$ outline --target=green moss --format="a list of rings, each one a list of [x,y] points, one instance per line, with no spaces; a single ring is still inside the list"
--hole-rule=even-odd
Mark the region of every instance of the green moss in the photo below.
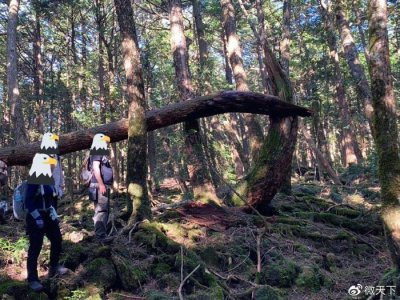
[[[147,279],[147,269],[142,266],[136,266],[132,265],[132,261],[126,258],[121,255],[115,254],[111,256],[114,264],[118,274],[122,286],[126,291],[134,290],[140,287]]]
[[[171,269],[171,268],[168,264],[161,262],[159,263],[157,263],[152,270],[152,274],[157,278],[161,278],[164,275],[170,273]]]
[[[325,258],[326,262],[326,266],[328,270],[332,272],[336,271],[337,259],[337,257],[332,253],[327,253]]]
[[[255,297],[258,300],[278,300],[282,299],[278,291],[275,289],[271,287],[266,286],[256,290]]]
[[[67,243],[63,243],[63,253],[60,262],[64,264],[67,268],[74,270],[78,267],[80,263],[87,259],[88,255],[88,249],[84,247],[80,244]]]
[[[342,216],[336,215],[331,213],[321,212],[320,213],[316,212],[299,212],[295,215],[302,218],[310,219],[316,222],[328,223],[339,227],[343,227],[349,229],[358,233],[367,233],[372,232],[376,234],[382,234],[382,228],[376,224],[374,224],[365,219],[361,220],[357,219],[358,220],[352,220]]]
[[[304,267],[302,271],[299,275],[295,282],[297,286],[298,286],[307,290],[310,290],[314,292],[318,292],[324,285],[325,281],[325,279],[323,275],[316,266],[312,267]]]
[[[270,264],[266,269],[261,272],[260,281],[263,285],[265,283],[272,286],[283,287],[289,287],[293,285],[297,276],[300,272],[300,268],[292,261],[288,260],[284,260],[274,263]]]
[[[101,246],[97,248],[95,248],[93,253],[93,257],[98,258],[102,257],[105,258],[110,258],[111,256],[111,247],[109,246]]]
[[[155,250],[159,249],[163,249],[164,252],[168,253],[172,253],[174,254],[180,251],[180,245],[167,237],[164,233],[160,231],[160,225],[157,223],[143,223],[139,225],[140,230],[134,235],[134,240],[138,243],[144,243],[148,247]]]
[[[174,273],[171,272],[170,274],[165,274],[159,279],[158,284],[161,289],[170,289],[175,290],[179,287],[180,283],[180,278],[177,277],[179,276],[177,272],[175,276]]]
[[[159,291],[150,291],[146,293],[146,299],[149,300],[169,300],[174,298],[170,296],[172,295],[169,295],[163,292]]]
[[[220,261],[218,254],[216,251],[215,247],[206,247],[202,248],[199,248],[197,252],[199,255],[206,263],[207,264],[215,266],[218,266]]]
[[[13,297],[16,299],[32,300],[41,299],[45,300],[49,299],[47,295],[44,292],[40,293],[33,292],[29,287],[27,283],[25,282],[16,281],[8,279],[3,280],[3,278],[0,278],[0,295],[8,295]]]
[[[299,196],[306,195],[310,195],[314,196],[321,192],[321,188],[320,186],[310,185],[296,185],[298,186],[293,186],[292,191],[294,195]]]
[[[97,258],[87,264],[85,272],[85,279],[89,282],[97,283],[107,289],[111,287],[115,284],[117,276],[114,266],[110,260],[103,258]]]
[[[230,201],[228,199],[228,204],[235,206],[243,206],[246,204],[243,200],[242,198],[247,192],[248,183],[245,181],[243,181],[236,189],[236,193],[233,193],[231,198]],[[240,197],[238,196],[239,194],[240,196]]]

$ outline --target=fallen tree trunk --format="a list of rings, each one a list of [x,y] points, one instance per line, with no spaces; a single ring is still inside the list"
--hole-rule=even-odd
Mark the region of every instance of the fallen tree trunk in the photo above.
[[[278,97],[251,92],[227,91],[180,102],[146,112],[147,131],[150,131],[182,122],[229,112],[238,112],[270,115],[276,118],[281,118],[291,116],[301,116],[305,117],[311,115],[311,110],[282,101]],[[121,120],[96,127],[84,130],[63,134],[60,137],[59,150],[61,155],[90,148],[93,136],[97,133],[101,132],[109,136],[112,142],[117,142],[127,138],[128,122],[126,118]],[[33,156],[40,150],[40,142],[33,142],[23,146],[7,147],[0,150],[0,159],[6,162],[9,166],[18,165],[27,165],[31,163]]]

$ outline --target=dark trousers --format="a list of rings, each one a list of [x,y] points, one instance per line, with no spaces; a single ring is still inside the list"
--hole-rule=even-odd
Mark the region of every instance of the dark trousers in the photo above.
[[[27,263],[28,281],[38,281],[37,263],[38,257],[42,248],[44,236],[45,236],[49,239],[51,243],[50,256],[50,267],[57,267],[60,256],[62,245],[62,238],[59,226],[57,221],[53,221],[50,217],[48,213],[40,212],[44,222],[44,228],[39,230],[34,219],[29,213],[27,216],[27,232],[29,239],[29,245]]]
[[[90,199],[94,202],[95,209],[95,213],[93,218],[94,224],[95,234],[97,238],[101,239],[106,237],[107,230],[107,226],[109,214],[109,208],[110,188],[107,188],[106,192],[104,195],[100,193],[98,188],[89,188],[89,195]]]

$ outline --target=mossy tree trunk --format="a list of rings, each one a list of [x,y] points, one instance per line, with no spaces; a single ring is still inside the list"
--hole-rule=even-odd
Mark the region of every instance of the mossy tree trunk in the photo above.
[[[17,28],[20,0],[11,0],[9,3],[7,32],[7,81],[8,99],[11,110],[11,117],[12,133],[16,144],[25,144],[27,140],[26,130],[24,124],[24,118],[18,84],[18,76],[17,61],[18,57],[17,48]]]
[[[368,7],[369,35],[369,45],[370,63],[369,68],[371,79],[371,84],[372,98],[374,110],[374,137],[378,154],[378,158],[379,178],[381,186],[381,195],[383,204],[382,217],[386,231],[386,234],[394,265],[398,270],[400,266],[400,165],[398,135],[396,109],[396,101],[394,95],[393,85],[390,67],[389,46],[387,28],[387,7],[386,0],[370,0]]]
[[[129,105],[128,118],[128,134],[127,167],[127,188],[129,197],[127,204],[130,217],[129,223],[151,217],[150,201],[149,200],[146,181],[147,177],[147,130],[145,114],[145,105],[144,85],[141,66],[140,57],[132,6],[130,0],[114,0],[122,41],[122,53],[127,82],[127,97]]]
[[[266,211],[268,205],[275,195],[287,183],[288,174],[291,170],[291,164],[295,145],[297,141],[298,121],[298,117],[278,118],[271,116],[269,130],[253,168],[243,181],[239,186],[237,191],[247,200],[250,205],[262,212]],[[282,100],[293,103],[293,91],[292,86],[287,74],[279,63],[271,49],[267,40],[264,23],[263,1],[257,0],[256,4],[258,15],[259,29],[258,33],[253,24],[249,21],[253,31],[258,41],[262,47],[264,55],[264,64],[271,80],[271,85],[273,94],[279,96]],[[236,195],[232,198],[237,205],[243,202]],[[290,185],[286,185],[286,190],[290,192]]]

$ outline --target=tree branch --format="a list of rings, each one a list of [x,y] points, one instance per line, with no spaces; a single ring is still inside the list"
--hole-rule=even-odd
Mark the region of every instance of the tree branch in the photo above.
[[[311,115],[311,110],[282,101],[278,97],[252,92],[224,91],[216,94],[200,97],[169,105],[162,108],[148,111],[146,113],[147,130],[150,131],[187,121],[210,116],[231,112],[252,113],[266,115],[271,115],[275,117],[301,116],[305,117]],[[60,136],[59,150],[61,155],[90,148],[93,136],[97,133],[101,132],[109,136],[112,142],[117,142],[127,138],[128,130],[128,119],[121,119],[121,120],[96,127],[64,134]],[[34,156],[40,149],[40,142],[33,142],[28,144],[0,149],[0,159],[6,162],[9,166],[18,165],[26,165],[30,164]]]

